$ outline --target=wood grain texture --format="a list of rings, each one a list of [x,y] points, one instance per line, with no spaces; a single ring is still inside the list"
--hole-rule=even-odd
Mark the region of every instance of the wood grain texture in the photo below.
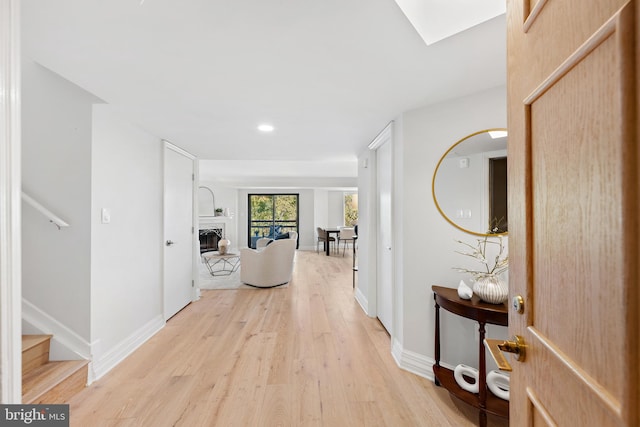
[[[474,426],[477,419],[477,412],[428,380],[399,369],[391,356],[389,337],[378,321],[367,317],[355,300],[352,287],[352,260],[348,257],[327,256],[310,251],[297,251],[293,280],[288,288],[249,290],[204,290],[202,299],[191,304],[171,319],[163,329],[113,370],[70,400],[71,426],[103,425],[110,426],[397,426]],[[507,421],[490,417],[490,425],[505,426]]]
[[[59,361],[49,362],[44,365],[32,370],[23,377],[23,403],[30,403],[34,404],[41,403],[54,404],[67,402],[72,396],[85,387],[87,380],[87,368],[88,362],[84,360],[75,360],[71,361]]]
[[[569,425],[638,426],[638,265],[639,249],[638,192],[638,137],[637,44],[637,0],[605,0],[587,3],[574,0],[540,1],[536,4],[544,5],[523,28],[528,1],[508,1],[508,78],[510,278],[511,294],[525,296],[525,314],[509,313],[510,334],[524,336],[528,354],[525,363],[514,363],[511,379],[511,424],[515,426],[536,425]]]
[[[45,364],[49,361],[49,352],[51,335],[22,335],[22,373],[24,375],[34,369]]]

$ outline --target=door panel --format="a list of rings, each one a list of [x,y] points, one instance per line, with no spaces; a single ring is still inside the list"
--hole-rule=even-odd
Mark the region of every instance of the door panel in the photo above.
[[[619,307],[622,303],[622,290],[601,284],[623,279],[622,261],[624,248],[620,245],[619,238],[623,232],[619,218],[622,208],[622,170],[616,166],[622,159],[622,144],[611,144],[610,129],[614,129],[619,115],[617,91],[611,79],[599,79],[591,83],[588,92],[583,89],[581,75],[610,74],[615,72],[615,41],[610,37],[531,104],[530,127],[532,152],[533,198],[533,253],[534,265],[532,289],[534,300],[532,326],[580,366],[589,371],[596,381],[617,388],[622,384],[606,362],[615,360],[609,349],[617,347],[624,339],[617,328],[624,320],[622,311],[609,312],[609,305],[594,305],[592,301],[607,301]],[[561,286],[567,280],[581,285],[578,293],[573,287]],[[609,319],[603,323],[603,316]]]
[[[509,312],[510,335],[523,335],[528,349],[525,362],[512,361],[510,414],[512,426],[546,425],[625,426],[638,425],[638,284],[638,169],[636,125],[638,121],[635,60],[637,55],[634,1],[622,8],[624,1],[612,0],[586,3],[569,0],[540,0],[525,23],[526,1],[508,1],[509,194],[511,295],[525,296],[525,313]]]
[[[376,150],[377,173],[378,217],[377,278],[377,317],[389,333],[392,333],[393,308],[392,271],[392,249],[391,226],[391,175],[392,165],[391,142],[387,141]]]
[[[164,311],[165,320],[173,316],[191,301],[192,297],[193,263],[194,254],[193,229],[193,181],[194,159],[168,146],[165,149],[164,230]]]

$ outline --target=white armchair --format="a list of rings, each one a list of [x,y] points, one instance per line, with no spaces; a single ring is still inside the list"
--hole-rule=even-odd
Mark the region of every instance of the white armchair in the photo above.
[[[269,243],[273,241],[273,239],[265,237],[261,238],[256,241],[256,248],[257,250],[261,250],[265,248],[265,247],[269,245]]]
[[[270,244],[274,239],[266,237],[265,237],[258,239],[256,242],[256,250],[260,250],[264,248]],[[294,231],[289,231],[291,232],[285,233],[289,236],[288,238],[296,241],[297,242],[298,233]],[[279,240],[279,238],[275,239],[275,240]]]
[[[240,253],[241,267],[240,278],[242,282],[248,285],[265,288],[278,286],[287,283],[291,280],[293,269],[293,264],[296,247],[296,239],[280,239],[272,242],[260,250],[256,250],[249,248],[241,248]]]

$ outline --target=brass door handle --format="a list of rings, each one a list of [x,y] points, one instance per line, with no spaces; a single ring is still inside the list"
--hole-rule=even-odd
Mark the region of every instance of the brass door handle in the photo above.
[[[490,352],[498,367],[501,370],[510,372],[513,369],[502,353],[503,352],[514,353],[517,361],[524,362],[526,355],[526,346],[522,337],[516,335],[510,341],[491,339],[485,339],[484,343]]]

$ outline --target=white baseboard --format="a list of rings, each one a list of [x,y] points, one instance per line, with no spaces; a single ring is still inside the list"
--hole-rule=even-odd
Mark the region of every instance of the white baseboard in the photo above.
[[[369,307],[367,298],[362,292],[360,288],[356,288],[355,297],[356,300],[367,315],[370,316],[370,314],[368,308]]]
[[[400,368],[430,380],[434,382],[433,365],[436,363],[434,359],[415,352],[404,350],[399,342],[394,340],[394,343],[392,347],[392,355],[397,364]]]
[[[30,302],[23,298],[22,301],[22,321],[27,324],[22,328],[26,332],[34,332],[53,335],[50,350],[50,360],[67,360],[80,359],[91,360],[92,350],[92,345],[76,333],[41,309]]]
[[[91,363],[89,371],[90,379],[89,383],[102,377],[122,361],[134,351],[159,331],[166,325],[162,315],[158,315],[142,327],[98,359]]]

